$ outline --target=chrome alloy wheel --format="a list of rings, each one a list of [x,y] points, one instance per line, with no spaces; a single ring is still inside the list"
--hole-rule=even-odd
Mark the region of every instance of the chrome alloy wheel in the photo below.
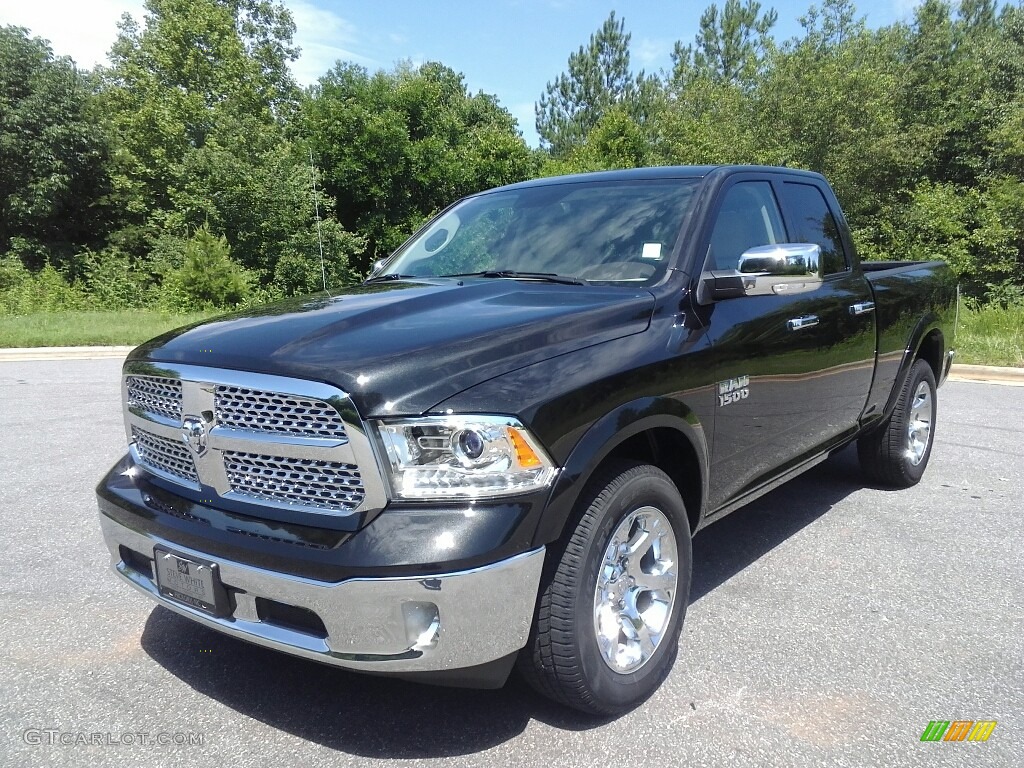
[[[624,674],[635,672],[649,660],[661,642],[673,613],[677,583],[677,542],[671,523],[662,511],[652,506],[644,506],[626,514],[613,532],[606,548],[597,578],[594,601],[594,624],[598,645],[605,663],[616,673]]]
[[[908,457],[914,466],[918,466],[924,457],[929,445],[932,426],[932,395],[931,390],[927,382],[921,381],[918,386],[913,397],[910,412],[910,416],[907,422],[908,450]]]

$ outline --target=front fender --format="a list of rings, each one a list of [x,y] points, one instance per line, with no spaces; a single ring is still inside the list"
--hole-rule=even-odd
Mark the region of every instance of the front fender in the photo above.
[[[572,449],[552,489],[543,515],[539,521],[534,538],[534,544],[554,542],[560,538],[578,500],[594,473],[606,458],[620,445],[633,436],[652,429],[665,428],[677,431],[689,442],[696,456],[701,480],[700,509],[696,511],[702,516],[706,506],[709,451],[704,428],[695,411],[681,401],[671,397],[653,396],[638,399],[621,405],[594,422]]]

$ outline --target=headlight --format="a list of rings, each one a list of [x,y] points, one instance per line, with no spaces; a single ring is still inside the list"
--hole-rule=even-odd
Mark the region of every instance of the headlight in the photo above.
[[[494,497],[528,492],[549,486],[558,470],[541,447],[519,421],[509,417],[473,415],[449,415],[375,422],[385,453],[392,489],[396,497],[408,499]]]

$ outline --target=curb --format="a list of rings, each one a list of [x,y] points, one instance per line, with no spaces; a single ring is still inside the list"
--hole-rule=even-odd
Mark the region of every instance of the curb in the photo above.
[[[56,360],[91,359],[124,358],[135,346],[81,346],[77,347],[0,348],[0,362],[14,362]]]
[[[968,381],[994,383],[1024,386],[1024,368],[990,366],[980,365],[954,364],[951,368],[949,379],[959,381]]]

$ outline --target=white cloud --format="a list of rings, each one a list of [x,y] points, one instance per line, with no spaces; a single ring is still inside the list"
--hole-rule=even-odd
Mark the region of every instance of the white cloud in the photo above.
[[[377,68],[381,64],[371,57],[356,52],[358,40],[356,26],[332,11],[317,7],[305,0],[289,0],[286,4],[293,16],[296,26],[295,42],[302,48],[301,58],[291,66],[298,83],[305,85],[311,84],[333,67],[337,60],[352,61],[370,68]]]
[[[69,55],[81,69],[107,63],[107,54],[116,39],[118,21],[123,13],[128,12],[141,24],[144,16],[143,0],[0,0],[0,24],[27,27],[32,34],[49,40],[55,55]],[[310,84],[329,70],[338,59],[360,63],[373,69],[382,65],[371,57],[357,52],[359,40],[355,26],[336,13],[317,7],[307,0],[286,0],[286,5],[292,12],[296,25],[295,41],[302,49],[301,58],[291,66],[296,79],[303,85]]]
[[[668,61],[672,43],[659,39],[642,38],[635,47],[633,53],[639,61],[644,67],[650,67],[651,65],[660,63],[664,64]]]
[[[107,53],[116,39],[116,24],[125,11],[141,22],[144,11],[143,0],[14,0],[0,0],[0,24],[27,27],[32,35],[48,39],[55,54],[70,56],[80,68],[90,68],[98,64],[107,62]]]
[[[898,19],[909,20],[918,6],[922,4],[923,0],[892,0],[892,6]]]

